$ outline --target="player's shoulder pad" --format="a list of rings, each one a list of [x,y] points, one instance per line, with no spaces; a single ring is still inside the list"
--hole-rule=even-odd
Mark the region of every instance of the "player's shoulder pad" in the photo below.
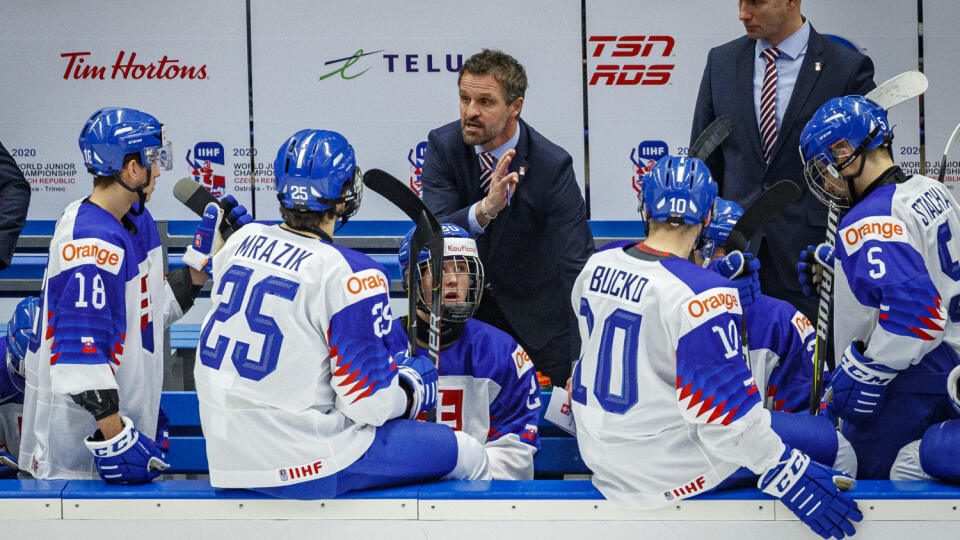
[[[51,255],[56,257],[61,271],[84,265],[93,265],[112,274],[117,275],[122,267],[129,235],[116,220],[106,221],[98,218],[103,217],[83,211],[87,205],[83,205],[77,214],[72,233],[60,239],[56,244],[56,253]]]

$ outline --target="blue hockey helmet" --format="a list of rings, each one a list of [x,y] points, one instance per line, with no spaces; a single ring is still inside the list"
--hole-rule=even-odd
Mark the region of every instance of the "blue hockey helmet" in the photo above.
[[[138,110],[127,108],[110,107],[98,110],[88,119],[81,132],[78,141],[85,165],[90,173],[97,176],[110,176],[119,172],[123,166],[124,159],[128,154],[139,153],[141,165],[150,170],[154,164],[162,170],[171,170],[173,165],[172,145],[165,137],[163,126],[154,116]]]
[[[5,362],[11,381],[20,391],[24,391],[25,368],[23,360],[26,355],[29,342],[34,334],[34,328],[39,308],[39,299],[35,297],[26,297],[18,303],[7,325],[6,344],[6,355]]]
[[[868,98],[856,94],[829,100],[816,111],[801,133],[799,149],[804,165],[804,176],[811,191],[824,204],[846,209],[852,204],[855,194],[852,183],[862,172],[864,161],[861,161],[860,170],[855,175],[841,176],[840,171],[846,168],[865,152],[883,146],[889,147],[893,137],[885,111],[876,103]],[[844,186],[837,183],[841,180],[846,181],[846,195],[837,194]],[[835,184],[838,189],[831,191],[824,186],[824,181]]]
[[[354,149],[342,135],[334,131],[305,129],[297,132],[287,139],[279,149],[274,164],[275,179],[278,199],[285,208],[303,211],[323,211],[344,202],[345,206],[343,214],[339,216],[344,221],[355,214],[359,207],[362,196],[362,183]]]
[[[704,260],[709,261],[714,255],[718,247],[724,246],[733,228],[744,213],[743,209],[735,202],[716,197],[716,212],[709,224],[705,227],[700,250]]]
[[[649,220],[669,223],[677,225],[683,224],[694,225],[705,223],[709,217],[717,195],[717,185],[714,181],[707,166],[699,159],[666,155],[658,160],[644,178],[642,183],[643,209],[649,212]]]
[[[444,287],[443,295],[450,294],[450,301],[443,299],[441,319],[448,322],[463,322],[472,317],[479,305],[484,285],[484,271],[475,240],[463,228],[451,223],[441,223],[444,239],[444,280],[451,276],[451,272],[458,277],[456,288]],[[418,308],[428,312],[430,309],[425,300],[421,277],[424,273],[429,271],[428,263],[430,256],[429,248],[425,246],[418,254],[414,279],[418,285],[417,300]],[[401,243],[398,254],[398,261],[403,277],[410,269],[410,245],[417,227],[413,227],[406,235]],[[403,279],[404,287],[407,288],[407,280]]]

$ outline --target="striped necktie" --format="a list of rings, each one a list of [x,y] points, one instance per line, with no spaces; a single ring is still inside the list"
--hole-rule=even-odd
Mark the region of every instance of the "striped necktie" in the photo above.
[[[492,153],[490,152],[481,152],[477,153],[481,169],[481,173],[480,178],[481,188],[484,193],[487,193],[489,189],[489,185],[496,162]]]
[[[775,60],[780,56],[781,52],[777,47],[770,47],[761,52],[767,63],[762,88],[760,106],[760,127],[765,161],[769,162],[778,133],[776,121],[776,101],[778,73]]]

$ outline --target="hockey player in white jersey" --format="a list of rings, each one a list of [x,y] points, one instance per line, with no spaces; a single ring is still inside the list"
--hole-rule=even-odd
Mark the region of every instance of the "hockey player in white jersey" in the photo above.
[[[443,296],[439,364],[437,421],[470,435],[484,445],[493,479],[533,480],[533,458],[539,447],[538,425],[541,402],[536,372],[528,355],[512,337],[495,327],[471,318],[479,304],[484,284],[483,265],[479,258],[476,243],[465,230],[454,224],[442,224],[444,239]],[[427,355],[431,295],[429,259],[429,248],[423,248],[414,266],[419,290],[411,293],[417,295],[417,337],[420,355]],[[404,276],[410,269],[410,245],[415,229],[411,229],[401,244],[398,259]],[[403,348],[406,344],[398,343],[394,348]]]
[[[895,459],[902,446],[921,438],[930,426],[958,416],[943,391],[948,373],[959,364],[957,350],[960,345],[960,310],[960,215],[951,192],[934,180],[920,175],[907,175],[892,161],[892,133],[884,110],[866,97],[848,96],[827,101],[810,119],[800,137],[800,152],[806,161],[805,176],[812,192],[825,203],[846,210],[837,230],[834,269],[833,307],[836,366],[824,395],[828,411],[844,420],[843,432],[859,455],[859,478],[886,479]],[[956,472],[960,462],[954,458],[949,461]]]
[[[743,238],[729,239],[731,231],[744,212],[737,203],[717,197],[716,215],[705,228],[701,247],[694,251],[696,263],[702,265],[709,261],[708,268],[726,277],[733,276],[743,308],[743,319],[749,344],[748,365],[757,383],[765,406],[771,413],[771,424],[775,432],[788,444],[801,450],[815,460],[853,477],[857,474],[857,458],[850,443],[837,431],[829,420],[821,416],[810,416],[807,412],[813,376],[814,329],[809,320],[790,303],[762,294],[757,273],[760,263],[749,253],[740,254]],[[742,469],[738,476],[749,476],[749,470]]]
[[[333,244],[335,221],[349,219],[359,207],[363,187],[353,148],[340,133],[322,130],[300,130],[283,143],[277,154],[274,171],[283,224],[250,224],[230,238],[213,263],[213,307],[203,321],[195,371],[195,376],[212,486],[220,488],[244,488],[283,498],[328,498],[353,490],[441,478],[476,479],[490,478],[486,457],[479,442],[444,425],[407,420],[436,405],[436,370],[426,357],[416,356],[395,363],[389,343],[405,342],[400,325],[393,320],[389,302],[389,279],[384,268],[364,254]],[[394,342],[389,334],[401,333]]]
[[[24,368],[23,359],[32,336],[39,300],[35,297],[27,297],[18,303],[7,325],[5,338],[0,340],[0,355],[5,361],[5,369],[0,369],[0,478],[15,478],[19,469],[17,464],[20,441],[20,432],[22,420],[24,382]]]
[[[610,501],[625,507],[654,508],[714,488],[743,465],[761,477],[757,487],[777,498],[822,537],[853,535],[853,522],[862,518],[854,502],[838,490],[836,484],[849,486],[853,481],[784,444],[770,426],[770,412],[763,408],[756,384],[743,359],[738,336],[742,310],[737,291],[729,281],[686,260],[713,211],[717,187],[705,165],[700,160],[664,156],[654,166],[643,182],[643,210],[649,224],[647,241],[625,250],[608,250],[593,255],[577,279],[572,294],[583,345],[571,385],[579,448],[586,463],[594,472],[593,483]]]
[[[184,267],[164,275],[161,245],[155,223],[145,205],[156,186],[159,173],[172,167],[172,149],[157,118],[135,109],[105,108],[91,115],[78,138],[85,165],[94,178],[92,194],[68,205],[56,226],[50,245],[36,332],[27,356],[20,467],[38,479],[103,479],[108,482],[125,484],[149,482],[166,466],[161,451],[154,442],[162,386],[164,329],[189,309],[208,274],[199,269]],[[221,213],[213,203],[198,232],[213,231]],[[203,253],[196,257],[201,261],[209,255],[213,242],[194,242]],[[246,211],[237,206],[237,216]]]

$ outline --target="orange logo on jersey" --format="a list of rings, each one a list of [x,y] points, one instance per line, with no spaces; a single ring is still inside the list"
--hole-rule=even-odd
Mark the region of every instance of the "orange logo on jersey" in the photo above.
[[[351,303],[380,294],[389,294],[389,285],[383,274],[379,270],[373,269],[368,269],[350,275],[343,278],[341,282]]]
[[[791,322],[798,332],[801,338],[805,340],[807,336],[814,331],[813,326],[807,317],[798,311],[791,320]]]
[[[844,229],[841,234],[848,255],[860,249],[862,243],[872,239],[879,240],[905,240],[905,229],[902,222],[892,217],[871,217],[862,220]]]
[[[96,239],[82,239],[65,243],[61,249],[61,264],[66,268],[87,264],[95,264],[116,274],[122,259],[120,248],[108,242]]]
[[[518,345],[512,354],[512,358],[514,362],[518,378],[519,378],[527,371],[532,368],[532,361],[527,352],[522,347]]]
[[[731,311],[735,308],[739,307],[739,301],[736,295],[729,293],[724,293],[720,292],[702,299],[695,298],[687,304],[688,313],[694,318],[698,318],[702,316],[718,309],[722,309],[725,311]]]

